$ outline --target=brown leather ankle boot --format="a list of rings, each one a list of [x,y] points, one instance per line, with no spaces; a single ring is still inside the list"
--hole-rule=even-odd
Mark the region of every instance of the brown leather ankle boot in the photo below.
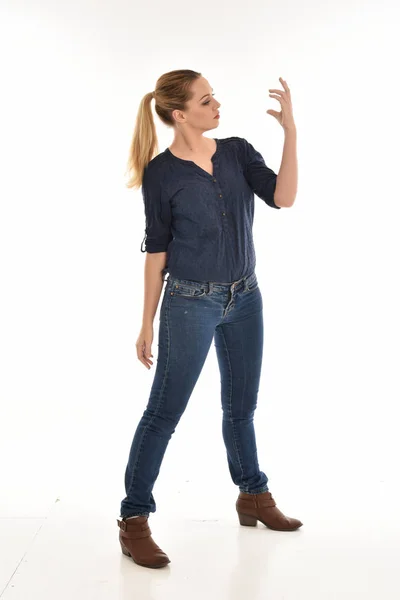
[[[236,504],[236,508],[240,524],[244,526],[257,526],[257,521],[261,521],[265,526],[271,529],[281,531],[293,531],[301,527],[303,524],[300,520],[285,516],[278,508],[270,491],[258,494],[251,494],[240,492]]]
[[[119,537],[122,553],[127,556],[132,558],[135,563],[141,566],[152,568],[158,568],[163,567],[171,562],[167,555],[162,551],[152,538],[147,516],[140,516],[133,519],[116,519],[120,529],[119,533]]]

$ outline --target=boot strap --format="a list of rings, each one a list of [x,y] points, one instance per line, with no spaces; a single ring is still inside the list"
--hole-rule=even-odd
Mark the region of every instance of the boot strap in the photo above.
[[[266,507],[272,507],[276,506],[276,502],[272,498],[268,500],[264,500],[260,502],[257,502],[257,506],[261,508]]]
[[[122,534],[124,538],[125,537],[132,539],[138,539],[147,537],[151,536],[151,530],[147,522],[140,525],[140,529],[138,528],[136,523],[129,523],[129,524],[125,521],[118,519],[117,518],[117,522],[120,528],[124,533]]]
[[[151,537],[151,532],[149,527],[147,530],[143,531],[125,531],[121,534],[122,538],[137,539]]]
[[[238,499],[238,503],[239,505],[241,504],[255,506],[260,508],[267,507],[272,507],[276,506],[276,503],[272,496],[268,499],[265,498],[260,500],[258,499],[257,494],[249,496],[249,498],[246,498],[242,497]]]

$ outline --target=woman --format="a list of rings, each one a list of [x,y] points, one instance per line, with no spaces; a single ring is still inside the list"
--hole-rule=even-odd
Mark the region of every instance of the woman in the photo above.
[[[119,539],[123,553],[140,565],[155,568],[167,565],[171,560],[153,541],[148,523],[149,514],[157,509],[152,492],[166,448],[184,411],[214,340],[221,374],[221,397],[223,413],[223,435],[231,477],[239,492],[236,508],[241,526],[256,526],[258,520],[268,527],[283,531],[293,531],[302,525],[301,521],[286,517],[277,507],[268,487],[266,474],[259,469],[253,418],[256,407],[262,362],[263,340],[262,297],[255,272],[255,256],[252,233],[255,193],[269,206],[277,209],[293,205],[297,187],[296,132],[291,107],[290,90],[282,79],[283,90],[272,90],[282,106],[282,112],[268,111],[285,129],[285,145],[280,173],[276,175],[250,143],[241,137],[205,138],[202,133],[217,128],[220,107],[207,80],[200,73],[189,70],[176,70],[163,75],[158,79],[155,91],[144,96],[139,109],[127,167],[133,173],[127,187],[142,187],[146,224],[145,296],[142,327],[136,345],[138,358],[149,370],[152,363],[153,322],[166,273],[169,273],[160,310],[157,366],[147,406],[135,432],[125,473],[126,496],[121,502]],[[151,106],[151,99],[155,98],[155,110],[163,123],[173,128],[175,136],[172,145],[159,154]]]

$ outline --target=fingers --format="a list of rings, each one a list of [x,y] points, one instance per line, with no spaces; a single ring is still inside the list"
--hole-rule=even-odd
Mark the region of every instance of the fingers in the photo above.
[[[286,95],[290,97],[290,90],[285,80],[284,80],[280,77],[279,79],[284,89],[285,90],[275,89],[269,89],[270,92],[274,92],[282,96],[283,98]]]
[[[285,96],[281,96],[276,94],[269,94],[270,97],[275,98],[282,104],[282,102],[287,102],[287,98]]]
[[[280,77],[279,79],[286,92],[290,95],[290,90],[286,82],[286,80],[285,80]]]

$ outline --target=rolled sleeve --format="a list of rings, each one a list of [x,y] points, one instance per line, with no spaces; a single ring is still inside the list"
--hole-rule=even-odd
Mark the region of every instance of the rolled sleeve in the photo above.
[[[281,207],[275,204],[274,195],[276,186],[277,176],[273,170],[267,166],[262,155],[246,139],[242,138],[244,157],[244,175],[253,192],[271,207],[279,209]]]
[[[169,201],[165,194],[159,177],[157,173],[150,173],[147,165],[143,174],[142,188],[142,195],[144,204],[145,218],[146,223],[145,228],[145,236],[142,242],[141,251],[150,253],[163,252],[167,251],[169,243],[173,238],[171,227],[171,210]],[[142,249],[143,243],[145,241],[145,250]]]

